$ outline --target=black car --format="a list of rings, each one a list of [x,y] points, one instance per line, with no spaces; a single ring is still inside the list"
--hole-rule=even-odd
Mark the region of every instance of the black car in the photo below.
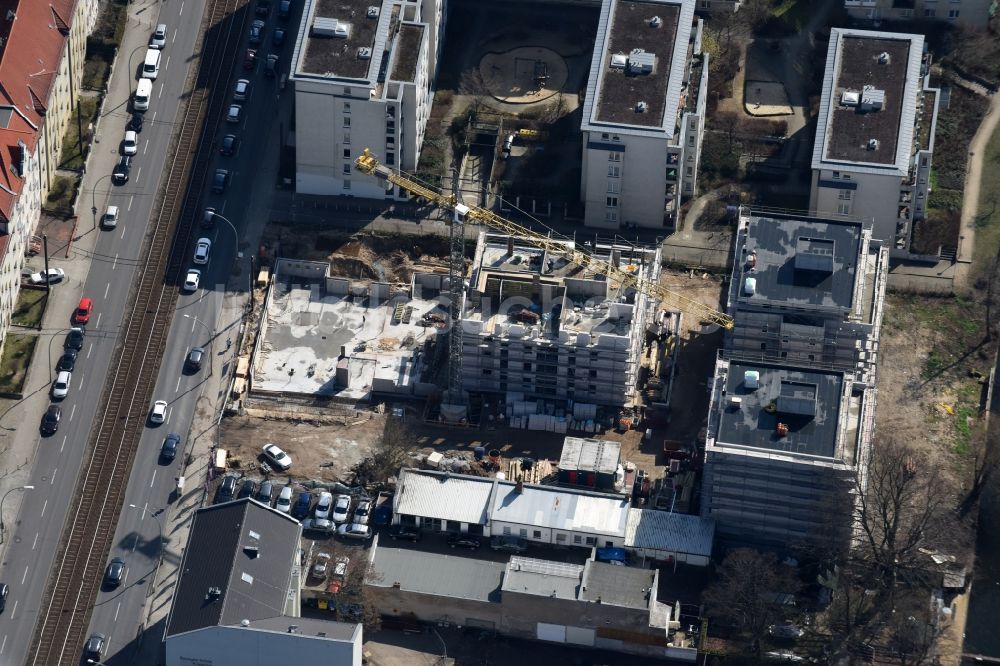
[[[201,369],[205,352],[204,348],[200,347],[193,347],[190,351],[185,360],[185,370],[192,372],[196,372]]]
[[[130,129],[137,132],[141,132],[143,128],[144,117],[142,113],[137,111],[132,113],[130,125]]]
[[[102,656],[105,649],[106,638],[103,634],[95,633],[90,636],[85,645],[84,650],[84,657],[87,659],[92,659],[98,662]]]
[[[161,459],[167,462],[171,462],[175,459],[180,443],[180,436],[174,432],[167,435],[162,444],[160,454]]]
[[[131,156],[122,156],[114,169],[112,176],[112,181],[118,185],[122,185],[128,182],[131,165]]]
[[[217,169],[214,174],[211,188],[213,193],[220,194],[224,193],[229,179],[229,171],[224,169]]]
[[[265,71],[265,76],[269,78],[274,78],[276,75],[278,66],[280,59],[276,54],[269,54],[267,57]]]
[[[206,207],[204,210],[200,225],[204,228],[212,228],[214,225],[214,219],[216,211],[214,207]]]
[[[285,30],[281,28],[275,28],[272,34],[272,42],[273,46],[277,47],[281,47],[283,45],[285,38]]]
[[[84,337],[84,329],[77,327],[75,327],[70,329],[64,344],[65,349],[81,350],[83,345]]]
[[[223,139],[220,148],[220,153],[225,156],[231,156],[235,154],[238,144],[236,135],[230,134],[226,134]]]
[[[270,0],[257,0],[255,11],[256,16],[264,19],[268,18],[270,12],[271,4]]]
[[[60,358],[57,364],[57,371],[68,371],[72,372],[74,369],[78,354],[77,350],[71,349],[66,349]]]
[[[479,539],[473,536],[466,534],[452,534],[448,536],[447,542],[450,548],[455,548],[459,547],[472,550],[480,547],[481,543]]]
[[[119,586],[123,581],[125,570],[125,562],[121,557],[116,557],[111,560],[106,569],[104,576],[104,585],[109,588],[114,588]]]
[[[256,45],[261,43],[263,39],[265,31],[265,21],[259,19],[252,21],[249,37],[249,44]]]
[[[526,539],[511,535],[496,535],[492,537],[490,545],[493,550],[517,554],[521,554],[527,551],[528,547],[528,543]]]
[[[260,485],[256,497],[257,501],[269,505],[271,504],[273,492],[273,483],[269,480],[265,480]]]
[[[51,435],[57,432],[61,418],[61,407],[51,403],[42,418],[40,430],[43,435]]]
[[[236,477],[231,475],[227,475],[223,477],[217,492],[217,502],[224,502],[232,500],[236,491],[238,481]]]
[[[399,524],[392,527],[390,533],[390,537],[394,540],[399,539],[413,541],[415,542],[420,540],[421,536],[421,532],[417,527],[412,525]]]
[[[4,583],[0,583],[0,612],[3,612],[5,609],[6,602],[9,591],[8,585]]]
[[[251,479],[245,479],[242,484],[237,498],[240,499],[253,497],[257,489],[257,485],[255,481]]]

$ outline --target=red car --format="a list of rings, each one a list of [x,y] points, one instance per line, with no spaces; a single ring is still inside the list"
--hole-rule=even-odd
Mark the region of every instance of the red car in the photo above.
[[[86,324],[88,323],[93,310],[93,303],[91,298],[82,297],[74,314],[74,323],[79,324]]]
[[[254,49],[250,49],[248,48],[245,53],[245,56],[243,64],[243,69],[249,71],[255,69],[257,56],[257,51]]]

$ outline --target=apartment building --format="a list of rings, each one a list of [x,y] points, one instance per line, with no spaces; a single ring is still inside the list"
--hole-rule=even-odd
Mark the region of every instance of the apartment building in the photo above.
[[[733,13],[738,11],[743,3],[742,0],[698,0],[697,5],[697,10],[701,12],[714,13]]]
[[[86,39],[96,21],[98,0],[54,0],[45,3],[26,0],[7,0],[0,3],[0,156],[0,346],[5,338],[17,299],[27,246],[39,219],[42,204],[53,181],[60,158],[64,133],[71,118],[82,77]]]
[[[931,20],[937,20],[979,30],[986,29],[989,19],[996,14],[997,0],[844,0],[845,8],[850,18],[861,21],[869,21],[876,25],[882,21]]]
[[[874,237],[889,243],[894,255],[906,256],[914,222],[925,217],[940,91],[928,86],[930,58],[921,35],[835,28],[831,31],[812,162],[811,215],[872,220]]]
[[[620,407],[634,398],[647,322],[651,321],[657,304],[644,294],[616,287],[599,275],[514,237],[480,232],[474,257],[472,274],[462,307],[462,386],[465,391],[485,393],[517,393],[532,397]],[[659,248],[650,249],[626,245],[598,245],[589,249],[593,255],[655,283],[660,271]]]
[[[708,55],[701,52],[702,21],[694,16],[695,0],[603,0],[584,105],[581,127],[583,138],[581,197],[585,205],[585,225],[613,229],[625,225],[652,228],[675,228],[681,199],[695,195],[704,121],[708,71]]]
[[[444,27],[444,0],[414,2],[387,0],[306,0],[289,75],[295,86],[296,131],[296,190],[302,194],[347,195],[370,198],[406,197],[373,178],[357,176],[353,169],[354,159],[367,147],[376,153],[384,164],[413,172],[416,167],[433,96],[433,85]]]

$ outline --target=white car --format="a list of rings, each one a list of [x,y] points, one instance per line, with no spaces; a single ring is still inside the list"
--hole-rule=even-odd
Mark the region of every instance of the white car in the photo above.
[[[72,373],[68,371],[60,371],[52,387],[52,397],[56,399],[61,399],[67,397],[70,386]]]
[[[154,402],[149,418],[150,423],[155,424],[161,424],[165,422],[168,403],[162,400],[159,400]]]
[[[371,501],[366,499],[359,502],[354,511],[354,523],[359,524],[367,524],[369,520],[371,511]]]
[[[292,488],[290,485],[286,485],[281,489],[274,508],[283,513],[289,514],[291,509],[292,492]]]
[[[245,101],[249,95],[250,85],[250,81],[247,79],[240,79],[234,84],[233,99],[237,101]]]
[[[184,290],[187,292],[193,292],[198,289],[200,282],[201,271],[197,269],[192,268],[187,271],[184,283]]]
[[[103,226],[107,228],[115,228],[117,225],[119,217],[119,207],[115,205],[109,205],[102,219]]]
[[[288,470],[292,464],[292,459],[280,447],[270,442],[263,447],[263,454],[270,464],[282,471]]]
[[[326,520],[330,518],[330,513],[333,501],[333,497],[331,493],[325,491],[319,492],[319,497],[314,509],[314,518],[318,520],[321,519]]]
[[[342,494],[337,496],[334,505],[332,518],[334,522],[338,524],[346,522],[349,514],[351,502],[351,496]]]
[[[338,535],[344,538],[364,540],[368,539],[373,535],[367,525],[359,524],[350,524],[346,523],[339,526],[337,530]]]
[[[125,132],[123,144],[123,154],[128,155],[135,155],[137,152],[137,143],[138,137],[137,132],[130,130]]]
[[[230,123],[237,123],[241,120],[242,110],[242,106],[238,104],[233,104],[228,108],[226,120]]]
[[[204,265],[208,263],[212,244],[210,239],[204,237],[199,239],[198,238],[193,260],[195,264]]]
[[[149,44],[149,48],[162,49],[166,46],[167,28],[166,24],[158,24],[151,36]]]
[[[65,273],[63,269],[59,268],[50,268],[43,273],[43,272],[32,273],[29,277],[30,282],[33,284],[43,284],[47,283],[52,284],[62,281],[65,277]]]

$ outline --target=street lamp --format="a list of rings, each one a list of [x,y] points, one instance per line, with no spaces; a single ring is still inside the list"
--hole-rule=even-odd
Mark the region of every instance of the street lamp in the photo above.
[[[209,359],[210,375],[208,376],[212,376],[213,370],[212,356],[215,333],[210,327],[195,316],[188,314],[183,314],[182,317],[192,320],[204,328],[208,334]]]
[[[239,248],[239,234],[234,224],[225,217],[216,211],[212,211],[212,219],[219,218],[227,224],[233,233],[235,246],[237,253],[237,258],[242,259],[243,255]]]
[[[12,488],[6,492],[0,500],[0,543],[3,543],[4,539],[4,532],[5,526],[3,520],[3,504],[7,496],[12,492],[20,490],[34,490],[34,485],[25,485],[18,487]]]
[[[155,521],[157,525],[159,534],[159,549],[157,565],[157,571],[162,559],[164,546],[163,527],[157,514],[163,509],[157,509],[149,513],[149,514]],[[129,504],[129,508],[138,509],[140,508],[135,504]],[[145,515],[145,508],[143,508],[143,515],[140,520],[144,519]],[[155,572],[154,574],[154,582],[155,580]]]
[[[96,180],[92,188],[92,205],[91,209],[93,218],[93,228],[97,229],[97,216],[100,208],[97,206],[96,191],[97,187],[103,180],[112,176],[112,174],[105,174]]]

